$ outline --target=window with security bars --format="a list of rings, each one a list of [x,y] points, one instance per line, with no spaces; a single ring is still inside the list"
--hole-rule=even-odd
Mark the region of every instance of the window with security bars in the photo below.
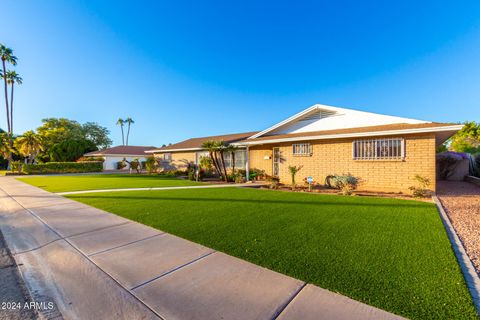
[[[353,160],[403,160],[405,157],[405,144],[404,139],[398,138],[389,138],[387,139],[383,138],[381,139],[375,139],[357,140],[353,142],[352,150],[353,152]]]
[[[310,143],[302,143],[300,144],[294,144],[292,145],[293,149],[293,155],[296,156],[311,156],[313,152],[312,149],[312,147]]]

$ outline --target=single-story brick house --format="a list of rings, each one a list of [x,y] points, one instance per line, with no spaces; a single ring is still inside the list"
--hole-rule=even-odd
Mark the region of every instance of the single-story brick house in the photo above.
[[[146,151],[173,168],[185,169],[188,163],[198,164],[200,157],[208,155],[208,151],[202,149],[202,143],[208,140],[221,140],[229,144],[233,144],[241,148],[236,155],[236,168],[244,168],[248,171],[253,168],[262,169],[269,175],[278,177],[282,183],[290,183],[290,176],[287,166],[296,165],[304,166],[297,175],[297,181],[301,181],[304,177],[311,176],[318,182],[323,183],[327,175],[349,173],[360,178],[362,182],[358,189],[366,190],[396,192],[408,192],[408,188],[415,184],[414,176],[418,174],[431,180],[431,189],[435,191],[435,155],[437,147],[463,127],[458,124],[440,123],[386,115],[316,104],[262,131],[197,138],[189,139],[163,148]],[[226,164],[230,167],[230,159],[227,154]]]
[[[127,161],[131,161],[137,159],[144,162],[147,156],[145,152],[151,150],[156,149],[156,147],[150,146],[126,146],[122,145],[91,152],[84,154],[85,157],[99,157],[104,159],[103,166],[103,170],[117,170],[117,163],[125,158]],[[128,171],[128,166],[123,169]]]

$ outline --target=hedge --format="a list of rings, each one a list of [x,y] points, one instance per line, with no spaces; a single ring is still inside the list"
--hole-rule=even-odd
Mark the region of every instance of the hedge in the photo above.
[[[50,163],[38,164],[24,164],[22,169],[24,173],[29,174],[42,174],[65,173],[77,173],[100,172],[103,170],[103,162],[48,162]]]

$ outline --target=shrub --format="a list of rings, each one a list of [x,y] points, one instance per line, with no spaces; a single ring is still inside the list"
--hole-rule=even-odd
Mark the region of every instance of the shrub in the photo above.
[[[151,174],[155,172],[156,172],[157,168],[157,164],[156,160],[154,156],[149,156],[151,157],[147,157],[145,162],[144,167],[150,175]]]
[[[200,167],[206,170],[212,170],[213,168],[213,162],[210,156],[204,156],[200,157]]]
[[[459,163],[463,160],[468,158],[467,154],[459,152],[454,152],[449,151],[445,152],[439,153],[436,156],[436,161],[439,175],[439,179],[445,180],[453,174],[454,174],[455,169]]]
[[[418,174],[414,176],[414,179],[418,182],[419,186],[412,186],[408,188],[412,191],[412,195],[417,198],[420,198],[428,196],[429,192],[428,187],[430,184],[430,179],[425,177],[423,177]]]
[[[128,162],[130,166],[130,169],[135,170],[136,170],[137,173],[140,173],[140,161],[137,159],[133,159],[132,161]]]
[[[249,171],[249,180],[256,180],[261,179],[266,177],[265,171],[260,169],[255,168],[251,168]]]
[[[298,172],[299,171],[300,171],[303,166],[288,166],[288,169],[291,175],[292,182],[291,186],[293,191],[296,187],[295,177]]]
[[[22,162],[20,161],[13,161],[10,163],[11,167],[11,171],[14,173],[22,173]]]
[[[124,169],[127,165],[127,164],[125,160],[120,160],[122,161],[118,161],[117,164],[117,169],[120,170]]]
[[[103,162],[105,161],[104,158],[100,157],[87,157],[83,156],[76,160],[76,162]]]
[[[24,164],[22,167],[22,171],[27,174],[40,174],[63,173],[78,173],[97,172],[101,172],[103,169],[103,162],[49,162],[48,163],[38,164]]]
[[[334,187],[340,190],[340,193],[344,195],[351,195],[353,190],[354,190],[358,187],[359,179],[350,174],[345,174],[347,175],[335,175],[331,178],[331,182],[332,182]]]
[[[269,186],[270,188],[271,189],[278,189],[280,183],[279,183],[280,181],[278,177],[277,177],[270,176],[266,178],[267,182],[271,183],[270,184]]]

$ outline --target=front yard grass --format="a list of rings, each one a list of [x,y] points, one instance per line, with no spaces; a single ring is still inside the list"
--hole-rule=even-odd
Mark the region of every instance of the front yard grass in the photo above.
[[[202,189],[104,193],[72,195],[71,198],[179,236],[276,271],[305,281],[394,313],[415,319],[475,319],[475,309],[443,226],[434,205],[430,203],[392,199],[304,194],[265,190],[223,188],[225,189]]]
[[[107,189],[134,188],[167,187],[181,186],[202,185],[200,183],[188,180],[179,179],[175,177],[170,177],[158,175],[123,174],[99,174],[95,175],[83,175],[61,176],[42,176],[17,178],[18,180],[46,190],[52,192],[80,191],[84,190]]]

